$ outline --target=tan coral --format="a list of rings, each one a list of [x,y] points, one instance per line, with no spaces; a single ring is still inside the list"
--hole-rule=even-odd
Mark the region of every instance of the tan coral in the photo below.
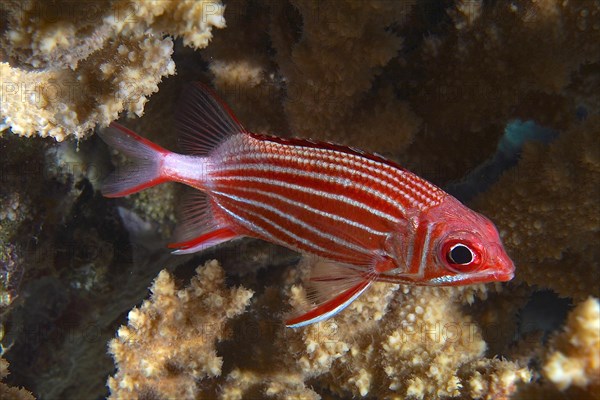
[[[400,5],[393,2],[377,1],[372,2],[334,1],[317,2],[298,0],[286,5],[282,2],[275,3],[271,21],[271,40],[277,52],[275,59],[285,80],[286,92],[284,107],[293,135],[329,140],[359,147],[366,150],[396,153],[406,148],[421,125],[421,121],[412,111],[410,106],[393,95],[393,85],[388,82],[375,85],[375,81],[402,47],[402,38],[385,28],[402,19],[411,10],[412,2],[404,2]],[[302,33],[294,33],[295,26],[289,24],[289,19],[295,17],[298,25],[302,27]]]
[[[586,121],[575,125],[569,130],[562,133],[556,141],[548,145],[539,143],[527,145],[517,167],[505,173],[497,183],[474,201],[474,208],[482,212],[496,222],[509,253],[517,265],[516,276],[530,284],[552,289],[562,295],[579,299],[598,294],[597,276],[600,272],[599,249],[595,244],[600,240],[600,204],[597,200],[600,195],[600,116],[590,116]]]
[[[193,278],[189,287],[178,290],[172,275],[165,270],[161,272],[151,287],[152,298],[130,312],[128,326],[119,328],[117,337],[110,342],[109,350],[115,359],[118,370],[114,377],[109,378],[108,385],[111,390],[111,398],[118,399],[142,398],[144,394],[152,393],[167,398],[195,398],[202,390],[202,380],[220,375],[223,361],[217,354],[215,345],[226,337],[224,326],[227,321],[243,312],[252,296],[252,292],[242,288],[224,288],[224,274],[217,261],[212,261],[197,269],[197,276]]]
[[[4,8],[6,12],[7,28],[0,38],[1,43],[13,66],[24,67],[60,69],[67,67],[76,71],[79,62],[103,47],[120,34],[141,39],[148,29],[155,34],[167,33],[183,37],[184,45],[199,48],[206,47],[212,35],[212,27],[222,28],[226,25],[223,18],[224,6],[216,0],[155,1],[149,0],[112,0],[101,2],[74,2],[62,0],[50,3],[28,0],[7,2]]]
[[[215,37],[212,43],[202,54],[203,58],[208,61],[214,87],[234,111],[236,115],[245,127],[254,132],[284,136],[290,133],[283,109],[283,87],[277,67],[269,56],[269,42],[268,31],[256,28],[260,26],[268,26],[270,22],[270,11],[272,3],[261,3],[238,0],[234,6],[227,7],[224,15],[227,20],[228,28]],[[247,14],[253,15],[253,18],[246,18]]]
[[[4,383],[1,382],[9,373],[8,368],[9,364],[6,360],[0,357],[0,394],[0,398],[4,400],[34,400],[35,398],[30,392],[23,388],[10,387]]]
[[[104,126],[116,119],[122,110],[138,116],[143,114],[144,106],[150,95],[158,90],[158,84],[164,77],[175,73],[175,65],[171,58],[173,43],[171,38],[163,38],[164,34],[183,37],[184,43],[197,48],[205,47],[211,37],[212,27],[225,27],[223,16],[224,7],[217,1],[194,1],[172,2],[137,0],[90,3],[67,2],[49,5],[31,1],[10,3],[6,14],[9,21],[2,37],[4,62],[0,64],[2,80],[1,130],[9,128],[15,133],[23,136],[42,135],[61,140],[70,135],[81,138],[98,124]],[[85,7],[91,7],[93,12],[80,19],[82,13],[89,12]],[[30,20],[38,22],[31,25]]]
[[[596,298],[589,298],[579,304],[570,313],[564,330],[553,339],[550,346],[553,350],[547,355],[542,369],[544,376],[556,385],[558,389],[564,390],[573,385],[589,389],[590,393],[599,393],[600,389],[600,301]]]
[[[60,141],[71,135],[81,138],[98,124],[105,126],[117,118],[120,112],[124,110],[137,115],[142,115],[147,96],[158,90],[158,84],[163,76],[173,74],[176,68],[170,57],[172,50],[172,41],[150,36],[142,40],[129,41],[125,39],[110,44],[81,63],[77,71],[68,69],[37,72],[31,72],[11,67],[6,63],[0,63],[3,102],[0,108],[3,117],[2,128],[10,128],[13,133],[24,136],[30,136],[37,134],[43,137],[50,136]]]
[[[544,126],[562,130],[574,121],[576,105],[566,92],[573,79],[586,64],[599,61],[600,43],[597,39],[598,31],[597,16],[600,12],[600,3],[591,1],[529,0],[487,3],[479,0],[461,0],[447,10],[455,26],[443,35],[432,34],[425,39],[417,52],[421,54],[396,70],[398,84],[403,87],[416,114],[425,121],[425,129],[418,134],[406,158],[420,171],[426,171],[440,182],[460,178],[491,155],[508,121],[515,118],[531,119]],[[452,151],[430,152],[431,148],[446,148]],[[414,83],[413,76],[427,77]]]
[[[371,289],[333,319],[291,331],[281,326],[275,328],[275,344],[279,352],[277,359],[282,365],[275,371],[288,371],[288,378],[283,380],[280,372],[274,373],[259,367],[236,370],[236,376],[252,377],[251,384],[239,386],[231,375],[224,389],[226,393],[258,386],[267,392],[277,381],[278,393],[302,393],[308,397],[303,382],[311,381],[313,390],[319,392],[321,387],[340,396],[367,396],[377,398],[413,398],[417,399],[455,397],[467,398],[477,390],[479,398],[491,398],[494,393],[514,394],[518,382],[528,382],[531,372],[516,363],[483,357],[486,345],[481,336],[480,325],[460,311],[461,303],[483,294],[481,288],[443,289],[376,284]],[[290,292],[293,305],[303,303],[304,290],[293,286]],[[299,269],[309,268],[305,262]],[[290,272],[296,276],[303,271]]]
[[[516,362],[484,357],[486,345],[482,338],[480,325],[461,310],[462,305],[486,293],[482,287],[446,289],[377,284],[333,319],[298,329],[287,329],[277,314],[281,312],[282,291],[267,290],[253,302],[253,312],[243,314],[235,325],[230,326],[228,346],[223,348],[222,358],[215,362],[214,343],[225,333],[223,312],[207,308],[206,300],[217,286],[216,297],[226,298],[220,279],[210,278],[214,272],[223,273],[214,262],[202,268],[189,289],[177,292],[171,279],[166,272],[161,273],[153,286],[153,299],[131,313],[129,327],[120,329],[118,338],[111,342],[111,350],[118,362],[119,372],[108,381],[114,398],[152,393],[207,396],[211,398],[236,399],[256,397],[317,399],[326,391],[344,397],[348,395],[377,398],[410,398],[415,399],[459,397],[464,398],[501,398],[515,392],[517,383],[530,380],[530,371]],[[289,268],[287,281],[292,282],[308,274],[312,261],[308,257],[300,266]],[[305,292],[302,286],[292,286],[287,289],[293,304],[303,304]],[[214,327],[202,343],[187,336],[199,337],[193,325]],[[183,394],[172,391],[171,384],[197,391]],[[221,363],[232,366],[227,374],[221,375]],[[196,296],[200,279],[203,285],[200,297]],[[183,383],[196,378],[197,385]],[[181,329],[181,321],[188,321],[185,329]],[[213,377],[209,384],[205,377]],[[264,311],[272,315],[265,318]]]
[[[401,46],[402,39],[384,29],[387,25],[402,18],[410,9],[410,2],[398,8],[387,2],[359,3],[347,1],[342,8],[337,2],[295,2],[291,5],[279,2],[251,6],[243,0],[236,10],[232,9],[230,28],[216,39],[206,53],[216,86],[244,123],[252,130],[284,136],[301,136],[338,142],[367,149],[392,152],[405,148],[421,125],[421,121],[411,110],[408,104],[397,99],[390,84],[377,86],[375,93],[369,93],[374,81]],[[353,62],[340,64],[338,51],[343,51]],[[301,38],[296,42],[295,23],[304,26]],[[270,53],[267,43],[272,43],[277,52],[273,60],[266,56]],[[262,30],[255,29],[256,25],[269,25],[268,37]],[[357,58],[353,54],[366,47],[369,53]],[[245,14],[255,15],[256,19],[245,19]]]

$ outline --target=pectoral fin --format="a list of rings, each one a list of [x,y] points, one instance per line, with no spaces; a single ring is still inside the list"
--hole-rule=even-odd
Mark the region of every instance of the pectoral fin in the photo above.
[[[335,315],[344,309],[361,295],[372,284],[374,275],[370,273],[368,268],[347,264],[343,264],[325,260],[318,260],[314,265],[310,280],[311,289],[313,293],[311,297],[315,300],[316,306],[303,314],[291,318],[286,321],[286,326],[296,328],[325,320]]]
[[[344,309],[364,292],[370,285],[372,281],[368,280],[365,280],[355,286],[347,290],[330,300],[320,305],[306,313],[286,321],[286,327],[297,328],[328,319]]]

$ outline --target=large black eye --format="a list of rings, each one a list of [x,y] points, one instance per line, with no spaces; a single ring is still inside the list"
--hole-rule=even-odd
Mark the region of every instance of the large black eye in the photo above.
[[[452,263],[462,265],[472,263],[474,256],[471,250],[466,246],[462,244],[455,244],[450,250],[448,254],[448,260]]]

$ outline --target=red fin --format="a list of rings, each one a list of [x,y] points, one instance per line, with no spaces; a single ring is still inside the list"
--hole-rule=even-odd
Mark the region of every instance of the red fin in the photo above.
[[[173,237],[173,242],[185,242],[198,237],[209,231],[216,229],[218,225],[214,218],[211,205],[205,193],[195,189],[187,189],[183,195],[181,201],[181,206],[177,210],[179,223],[176,228]]]
[[[168,247],[178,249],[172,252],[174,254],[186,254],[193,253],[204,250],[208,248],[241,236],[230,228],[228,227],[221,227],[214,230],[208,231],[197,237],[188,241],[168,244]]]
[[[99,132],[100,137],[110,146],[127,155],[131,162],[128,166],[120,167],[104,181],[101,190],[105,197],[120,197],[129,195],[158,184],[167,181],[166,177],[161,175],[161,163],[168,151],[152,142],[136,134],[122,125],[112,122],[109,127]]]
[[[369,271],[369,267],[359,267],[354,265],[337,263],[332,261],[324,260],[318,260],[313,267],[310,280],[313,292],[313,294],[308,296],[317,302],[317,306],[299,316],[291,318],[286,321],[286,326],[295,328],[322,321],[328,319],[344,309],[363,293],[370,285],[373,281],[374,274]]]
[[[226,104],[207,86],[199,82],[194,82],[183,92],[175,117],[176,127],[179,133],[179,144],[184,153],[198,155],[207,155],[228,137],[234,134],[246,132],[243,127]]]

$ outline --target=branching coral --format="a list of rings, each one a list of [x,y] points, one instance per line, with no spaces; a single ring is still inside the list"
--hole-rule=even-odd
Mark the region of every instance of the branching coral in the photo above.
[[[215,347],[218,342],[226,338],[225,322],[244,311],[253,293],[243,288],[231,289],[224,287],[224,272],[214,260],[197,269],[197,276],[193,278],[188,288],[177,291],[174,279],[167,271],[162,271],[151,287],[152,298],[130,312],[128,326],[119,329],[117,338],[112,340],[109,347],[118,367],[115,377],[110,378],[108,384],[115,399],[132,399],[136,393],[139,398],[153,395],[162,398],[193,398],[202,392],[198,382],[221,375],[223,360],[217,354]]]
[[[272,51],[269,45],[270,41],[267,29],[256,29],[256,26],[269,26],[271,16],[270,14],[273,3],[263,4],[241,0],[227,8],[225,15],[229,28],[216,36],[212,44],[202,55],[206,60],[210,60],[209,69],[213,79],[214,86],[233,109],[240,120],[247,128],[255,132],[282,135],[290,134],[282,104],[284,86],[276,66],[269,55]],[[243,36],[238,34],[244,32]]]
[[[481,336],[481,326],[460,309],[462,304],[486,295],[482,288],[444,289],[402,287],[386,284],[377,284],[335,319],[296,330],[287,329],[278,318],[261,316],[261,310],[276,314],[280,291],[266,290],[253,304],[252,313],[243,314],[237,324],[231,326],[229,342],[223,348],[223,360],[214,357],[214,342],[223,332],[224,320],[242,311],[249,295],[244,289],[233,289],[234,297],[222,288],[222,270],[213,262],[200,269],[189,290],[176,292],[171,278],[163,271],[153,286],[153,300],[130,312],[130,327],[119,330],[119,337],[110,344],[120,371],[108,381],[115,398],[133,393],[140,395],[151,393],[168,397],[192,395],[178,390],[198,390],[210,398],[240,399],[254,396],[280,398],[318,398],[327,391],[343,397],[349,395],[377,398],[399,397],[419,399],[436,397],[495,398],[508,395],[516,390],[516,383],[530,380],[530,371],[513,362],[483,358],[486,346]],[[285,281],[292,282],[307,274],[310,264],[307,260],[300,268],[291,268]],[[288,293],[294,305],[304,302],[305,292],[301,286],[291,286]],[[213,301],[216,297],[224,303],[215,308]],[[211,327],[210,332],[202,334],[200,327]],[[182,384],[195,377],[198,384]],[[245,352],[249,355],[248,362],[243,361]],[[225,312],[234,305],[235,312]]]
[[[410,12],[412,3],[336,1],[302,1],[274,2],[257,5],[243,1],[235,3],[236,9],[228,8],[231,29],[213,43],[207,53],[216,86],[240,113],[241,121],[248,122],[249,128],[280,135],[292,135],[339,142],[369,150],[393,152],[406,148],[421,125],[420,119],[411,111],[409,106],[394,95],[392,82],[377,79],[402,47],[402,39],[389,28]],[[254,29],[257,24],[268,26],[267,32]],[[244,32],[241,38],[238,32]]]
[[[287,95],[284,101],[284,107],[293,133],[297,135],[322,138],[360,147],[369,150],[384,149],[389,152],[397,152],[407,146],[420,126],[420,121],[411,110],[409,106],[394,95],[392,82],[375,82],[391,60],[396,57],[402,46],[402,39],[389,27],[403,20],[411,10],[412,2],[382,2],[328,1],[320,2],[297,0],[286,6],[284,2],[276,3],[271,20],[271,36],[276,53],[275,59],[281,73],[285,78]],[[301,32],[293,32],[299,27],[289,24],[290,18],[301,27]]]
[[[588,387],[590,393],[600,394],[600,302],[596,298],[589,298],[578,305],[570,314],[565,328],[563,332],[554,337],[550,347],[552,349],[547,356],[543,368],[544,376],[552,382],[561,390],[566,389],[572,385],[582,387]]]
[[[98,124],[105,125],[116,119],[122,110],[141,116],[148,96],[158,90],[157,85],[163,77],[174,74],[176,69],[171,58],[173,43],[171,38],[163,38],[163,33],[183,37],[184,43],[199,48],[207,46],[213,27],[225,27],[222,15],[224,7],[217,1],[139,1],[81,2],[62,1],[58,4],[31,1],[7,3],[1,38],[3,51],[0,75],[2,79],[1,128],[10,128],[16,134],[27,136],[37,134],[62,140],[70,134],[81,138]]]
[[[303,285],[310,263],[287,269],[296,255],[277,256],[268,245],[249,241],[214,250],[228,269],[229,279],[256,292],[250,305],[250,290],[225,287],[223,272],[214,262],[201,267],[188,288],[177,290],[174,278],[164,271],[154,282],[152,298],[129,313],[129,323],[109,345],[119,369],[108,382],[114,398],[193,397],[236,399],[245,398],[448,398],[507,399],[539,373],[562,387],[571,384],[564,394],[598,388],[592,379],[597,359],[585,357],[581,343],[598,346],[586,326],[596,328],[596,309],[587,301],[575,309],[564,333],[552,339],[549,353],[537,332],[528,337],[536,342],[530,346],[517,334],[518,311],[536,286],[581,300],[597,293],[600,183],[598,98],[598,2],[519,0],[511,2],[459,1],[228,1],[226,15],[229,27],[200,55],[162,35],[180,36],[183,44],[202,49],[211,37],[211,27],[223,27],[223,9],[217,1],[113,1],[99,2],[4,2],[1,26],[2,125],[23,136],[82,137],[97,124],[107,124],[122,111],[144,116],[127,125],[175,151],[171,112],[182,82],[212,78],[215,87],[250,130],[281,135],[302,135],[385,153],[442,185],[488,158],[510,119],[530,120],[561,133],[555,144],[527,144],[519,164],[471,205],[496,222],[517,265],[517,279],[527,283],[494,292],[494,286],[456,289],[405,287],[377,284],[333,320],[296,330],[284,328],[281,315],[288,301],[297,307],[306,301]],[[58,272],[44,298],[32,283],[28,298],[55,300],[57,313],[44,320],[26,309],[19,316],[33,328],[47,322],[54,339],[32,343],[16,339],[10,355],[14,375],[47,397],[64,397],[103,382],[111,361],[102,358],[104,338],[81,346],[61,336],[60,321],[76,321],[78,333],[87,322],[109,337],[123,312],[140,300],[139,287],[145,288],[159,257],[142,249],[161,246],[148,240],[130,255],[127,218],[97,233],[98,219],[84,218],[107,208],[113,223],[120,221],[111,203],[85,209],[85,198],[95,196],[86,176],[51,173],[53,182],[83,182],[86,191],[47,195],[38,175],[26,192],[15,188],[16,175],[3,185],[2,203],[40,207],[40,198],[57,203],[41,209],[33,224],[52,239],[26,231],[50,255],[35,267],[36,276]],[[164,187],[131,202],[144,218],[169,221],[178,202],[174,191]],[[529,400],[562,393],[539,379],[516,395]],[[24,210],[5,207],[1,235],[22,223]],[[98,248],[99,257],[82,264],[63,249]],[[80,361],[71,372],[38,374],[50,365],[68,365],[74,357]],[[179,76],[168,79],[146,104],[162,77],[173,74],[176,59]],[[10,171],[16,171],[26,158],[11,156]],[[99,379],[88,373],[92,364]]]
[[[430,174],[441,182],[462,177],[469,170],[490,156],[508,120],[512,118],[531,119],[542,125],[556,129],[565,129],[574,119],[577,105],[567,91],[572,81],[576,80],[587,63],[599,62],[598,19],[600,5],[593,1],[526,0],[487,3],[480,0],[461,0],[447,10],[452,26],[439,35],[435,30],[427,36],[414,55],[395,71],[398,83],[402,87],[417,115],[425,121],[425,127],[416,138],[407,158],[421,171],[434,171]],[[428,150],[441,145],[451,151],[436,153]],[[415,84],[414,77],[424,77]]]
[[[532,143],[525,148],[518,166],[508,172],[489,190],[475,201],[475,207],[497,222],[507,247],[517,266],[517,277],[530,284],[552,289],[564,296],[581,299],[591,295],[598,295],[598,279],[600,275],[600,256],[597,244],[600,240],[600,184],[600,116],[591,116],[587,121],[574,125],[550,145]]]

